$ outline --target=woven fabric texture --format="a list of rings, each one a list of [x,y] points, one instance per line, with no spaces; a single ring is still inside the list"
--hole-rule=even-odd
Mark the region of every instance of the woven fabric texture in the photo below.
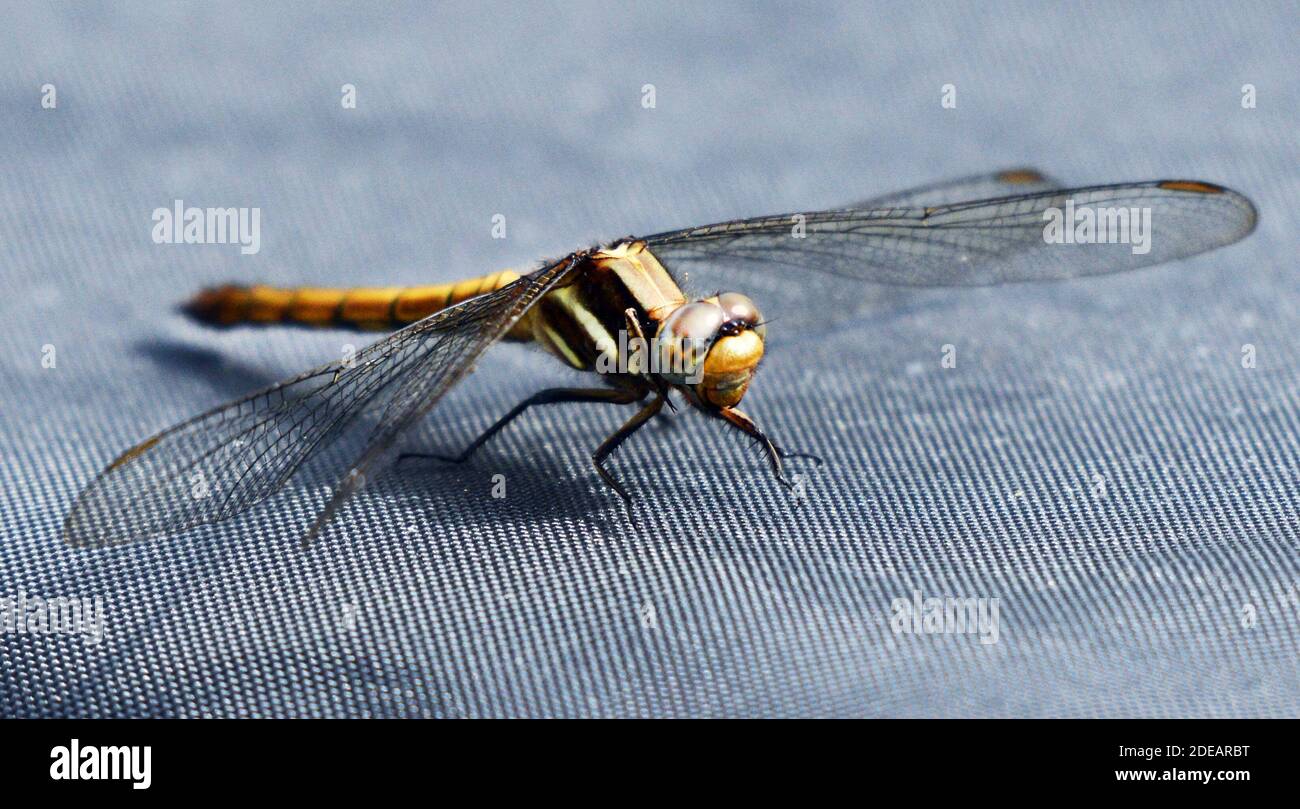
[[[104,635],[0,633],[0,716],[1295,716],[1300,708],[1300,481],[1300,317],[1295,206],[1300,197],[1300,11],[1294,3],[1191,4],[924,4],[751,6],[702,4],[300,8],[281,4],[5,5],[0,32],[0,598],[100,597]],[[60,542],[60,524],[78,489],[124,448],[172,422],[363,345],[369,336],[283,330],[203,330],[173,308],[200,287],[230,280],[343,286],[433,283],[519,266],[605,239],[746,215],[825,207],[947,177],[1032,164],[1071,184],[1177,177],[1219,181],[1253,197],[1262,218],[1249,240],[1213,254],[1135,274],[1048,285],[891,294],[837,330],[771,323],[768,353],[745,407],[773,435],[828,462],[803,467],[805,497],[793,500],[745,445],[695,413],[680,413],[636,435],[611,463],[637,498],[638,532],[592,471],[588,453],[630,413],[608,405],[558,405],[527,414],[466,466],[405,463],[376,478],[311,549],[296,544],[356,444],[337,444],[272,500],[246,516],[145,545],[77,551]],[[413,449],[456,450],[531,391],[581,380],[535,350],[500,345],[409,439]],[[260,208],[261,249],[153,243],[151,211],[174,203]],[[895,633],[895,600],[998,598],[998,635]],[[356,109],[342,105],[343,85],[356,87]]]

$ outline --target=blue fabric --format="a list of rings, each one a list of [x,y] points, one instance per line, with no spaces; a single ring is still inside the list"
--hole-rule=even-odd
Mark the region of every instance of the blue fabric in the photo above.
[[[614,9],[601,4],[309,9],[276,4],[6,6],[0,26],[0,456],[0,597],[102,597],[106,638],[0,633],[0,714],[7,716],[515,716],[519,715],[1294,716],[1300,703],[1297,455],[1300,449],[1295,200],[1300,199],[1300,16],[1294,3],[817,5],[767,8],[658,3]],[[151,544],[87,552],[62,545],[59,525],[77,490],[121,450],[169,423],[317,363],[369,338],[324,332],[202,330],[171,309],[200,286],[230,280],[348,285],[430,283],[518,265],[603,239],[744,215],[830,205],[946,177],[1028,163],[1073,184],[1168,177],[1216,180],[1251,195],[1262,218],[1247,242],[1173,266],[1090,282],[902,295],[845,328],[819,335],[771,324],[769,354],[745,405],[775,437],[826,457],[797,505],[719,425],[686,413],[631,440],[612,464],[640,499],[638,535],[592,473],[588,452],[628,414],[609,406],[556,406],[525,416],[466,467],[407,464],[378,478],[308,552],[295,543],[352,448],[341,446],[264,507],[242,518]],[[532,390],[577,378],[521,346],[501,346],[411,439],[417,447],[458,448]],[[150,213],[173,202],[262,208],[262,250],[153,244]],[[999,598],[999,639],[894,633],[892,603],[913,596]],[[341,85],[357,87],[357,109],[341,108]],[[57,108],[41,109],[44,84],[57,87]],[[1258,106],[1242,108],[1242,85],[1254,84]],[[955,346],[957,367],[941,368],[942,346]],[[505,216],[507,239],[493,239],[493,215]],[[490,496],[495,474],[505,475],[507,497]],[[950,82],[958,105],[940,106]]]

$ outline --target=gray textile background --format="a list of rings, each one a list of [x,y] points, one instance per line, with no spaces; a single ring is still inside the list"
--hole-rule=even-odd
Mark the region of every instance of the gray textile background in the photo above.
[[[561,4],[367,9],[256,4],[4,6],[0,20],[0,597],[102,596],[107,638],[0,634],[0,715],[302,716],[409,715],[1295,716],[1300,708],[1300,629],[1297,202],[1300,197],[1300,10],[1295,3],[763,5]],[[738,442],[693,413],[635,437],[613,464],[640,499],[643,534],[634,535],[589,465],[588,451],[628,413],[606,406],[562,406],[528,415],[465,468],[407,464],[380,477],[309,552],[295,543],[350,448],[346,444],[253,514],[150,545],[77,552],[61,545],[58,527],[76,491],[122,449],[176,420],[337,355],[351,334],[202,330],[170,309],[202,285],[228,280],[354,285],[424,283],[521,265],[601,239],[745,215],[830,205],[936,179],[1020,164],[1034,164],[1072,184],[1182,176],[1227,183],[1255,199],[1262,222],[1250,240],[1215,254],[1128,276],[1044,286],[904,295],[845,328],[818,335],[773,323],[768,358],[745,404],[775,437],[828,458],[797,506]],[[456,449],[530,391],[576,378],[535,351],[499,347],[410,442]],[[173,201],[262,208],[262,250],[152,244],[150,212]],[[925,596],[1000,598],[1000,639],[987,646],[971,635],[894,635],[889,604],[918,590]],[[358,109],[340,109],[341,84],[358,87]],[[57,85],[58,109],[40,109],[40,86]],[[956,85],[957,109],[940,107],[942,84]],[[490,238],[495,213],[507,216],[507,240]],[[956,346],[958,367],[940,368],[942,345]],[[1244,83],[1256,86],[1258,108],[1241,108]],[[489,497],[496,473],[506,475],[507,498]],[[643,84],[655,85],[655,109],[641,107]],[[1257,366],[1242,367],[1243,344],[1255,346]]]

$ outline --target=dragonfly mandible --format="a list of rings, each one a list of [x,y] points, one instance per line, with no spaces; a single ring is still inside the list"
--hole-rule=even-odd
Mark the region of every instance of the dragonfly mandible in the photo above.
[[[216,408],[162,431],[122,453],[81,492],[64,523],[64,540],[75,546],[104,546],[165,535],[242,513],[279,490],[302,464],[366,412],[379,414],[360,454],[340,479],[303,540],[309,543],[395,449],[401,436],[467,374],[485,350],[501,340],[531,342],[573,368],[594,373],[599,385],[542,390],[512,409],[451,460],[463,461],[530,406],[566,402],[641,404],[637,411],[593,452],[596,473],[628,504],[632,498],[605,463],[616,447],[662,410],[674,390],[695,409],[758,441],[777,480],[789,486],[782,462],[791,455],[738,407],[765,352],[768,326],[758,305],[739,290],[689,298],[679,283],[681,269],[727,264],[741,269],[740,278],[805,272],[849,285],[969,286],[1082,277],[1153,265],[1212,250],[1245,238],[1255,227],[1256,209],[1245,196],[1208,182],[1175,179],[1065,189],[1033,169],[1015,169],[942,183],[832,209],[737,220],[655,234],[576,251],[524,274],[502,271],[456,283],[416,287],[343,289],[228,286],[203,291],[183,308],[191,316],[210,325],[301,325],[394,330],[347,361],[334,361]],[[199,471],[209,484],[205,496],[195,497],[188,482]]]

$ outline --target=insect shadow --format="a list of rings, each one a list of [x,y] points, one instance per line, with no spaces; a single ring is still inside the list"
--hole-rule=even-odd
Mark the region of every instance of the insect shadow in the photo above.
[[[278,381],[277,377],[254,365],[238,361],[226,353],[173,340],[154,339],[136,342],[135,350],[169,372],[186,375],[200,379],[224,399],[243,395],[269,386]]]
[[[476,524],[525,525],[541,518],[587,518],[610,509],[616,504],[605,493],[596,491],[584,478],[590,467],[584,452],[570,458],[568,448],[563,455],[537,452],[530,452],[522,457],[488,445],[466,462],[455,463],[429,458],[409,458],[393,463],[383,474],[385,482],[411,503],[427,504],[430,515],[446,514],[449,507],[463,518]],[[581,472],[575,479],[574,464],[581,465]]]

